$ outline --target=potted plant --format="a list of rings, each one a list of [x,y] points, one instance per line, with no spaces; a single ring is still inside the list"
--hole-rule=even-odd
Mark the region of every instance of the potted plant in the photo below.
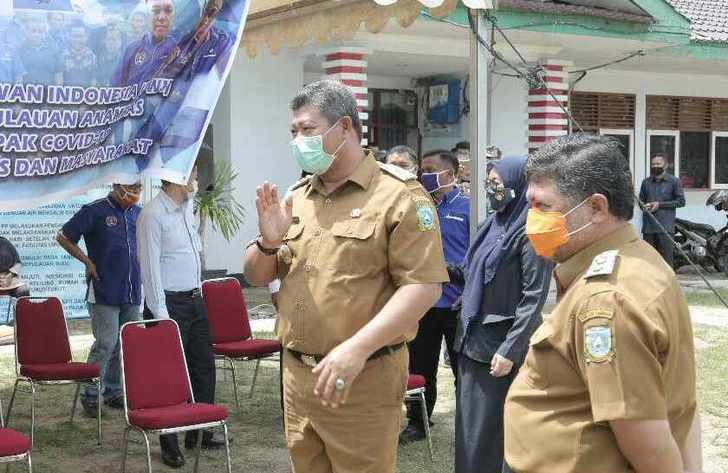
[[[227,270],[211,270],[207,268],[204,247],[204,237],[208,221],[213,229],[221,234],[228,243],[238,231],[245,217],[245,209],[235,198],[233,193],[235,189],[232,185],[237,176],[229,162],[216,165],[211,184],[205,189],[198,192],[195,198],[195,212],[200,221],[198,232],[202,246],[200,254],[203,280],[218,277],[222,277],[227,274]]]

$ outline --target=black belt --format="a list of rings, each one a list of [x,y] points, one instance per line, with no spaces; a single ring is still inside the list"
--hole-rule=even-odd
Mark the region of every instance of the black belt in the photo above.
[[[316,366],[326,355],[312,355],[288,349],[286,349],[292,356],[302,363],[312,368]],[[383,347],[373,353],[366,361],[370,361],[380,357],[394,353],[405,346],[405,341],[397,344]]]
[[[196,288],[191,290],[185,291],[169,291],[165,290],[165,295],[175,297],[181,297],[194,298],[200,295],[200,289]]]

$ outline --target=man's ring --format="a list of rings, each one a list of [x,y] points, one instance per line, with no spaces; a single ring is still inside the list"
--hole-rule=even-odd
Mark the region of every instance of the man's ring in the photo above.
[[[335,388],[337,391],[341,391],[345,389],[346,385],[346,382],[341,378],[337,378],[335,382]]]

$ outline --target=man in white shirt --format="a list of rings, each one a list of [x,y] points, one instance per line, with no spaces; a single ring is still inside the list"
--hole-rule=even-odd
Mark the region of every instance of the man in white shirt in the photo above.
[[[200,243],[197,236],[196,221],[193,212],[194,196],[197,190],[197,169],[194,168],[186,186],[162,180],[162,191],[143,208],[137,224],[138,253],[145,295],[145,318],[172,318],[178,323],[191,380],[193,393],[197,402],[214,403],[216,375],[208,320],[200,292]],[[176,434],[160,436],[163,463],[178,469],[186,462],[178,446]],[[202,442],[202,449],[220,448],[224,443],[214,439],[211,432],[204,431]],[[193,448],[197,440],[197,430],[186,433],[185,444],[187,449]]]

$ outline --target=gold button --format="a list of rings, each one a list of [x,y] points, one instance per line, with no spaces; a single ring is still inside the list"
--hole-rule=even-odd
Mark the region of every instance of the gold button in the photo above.
[[[332,204],[332,200],[329,198],[328,197],[325,201],[325,205],[330,205]]]
[[[304,268],[306,272],[310,272],[312,270],[312,266],[308,264],[306,264]]]
[[[320,230],[316,230],[314,233],[315,236],[319,236],[321,235],[321,231]]]

